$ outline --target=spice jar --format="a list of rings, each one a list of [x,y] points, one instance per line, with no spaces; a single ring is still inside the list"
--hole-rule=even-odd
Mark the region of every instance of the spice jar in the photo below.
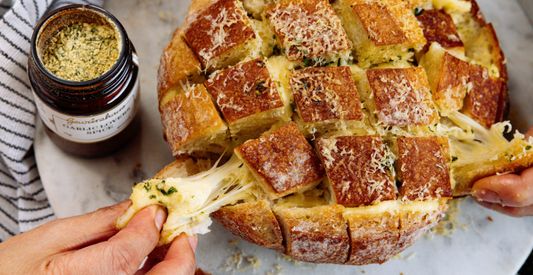
[[[90,5],[70,5],[58,9],[45,16],[36,26],[31,41],[31,49],[28,67],[28,73],[37,108],[47,134],[56,145],[68,152],[85,157],[103,156],[114,151],[131,138],[141,123],[138,111],[140,100],[138,58],[134,48],[123,27],[115,17],[103,9]]]

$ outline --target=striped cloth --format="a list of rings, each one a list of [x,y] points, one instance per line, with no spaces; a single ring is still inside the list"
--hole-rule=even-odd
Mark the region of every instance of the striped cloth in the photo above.
[[[48,201],[40,179],[32,146],[35,134],[35,119],[37,114],[27,75],[27,65],[33,28],[41,17],[49,11],[63,5],[81,3],[92,4],[101,6],[104,0],[73,0],[69,1],[57,0],[0,0],[0,242],[12,236],[25,232],[54,219],[55,215]]]

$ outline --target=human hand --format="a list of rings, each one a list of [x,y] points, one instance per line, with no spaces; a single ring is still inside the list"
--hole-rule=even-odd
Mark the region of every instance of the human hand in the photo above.
[[[510,216],[516,217],[533,216],[533,166],[522,171],[519,175],[515,174],[509,174],[497,176],[493,176],[481,179],[474,183],[471,193],[477,203],[485,207]],[[526,139],[533,135],[533,127],[531,127],[525,135]]]
[[[0,274],[176,274],[194,274],[195,268],[195,252],[197,241],[196,236],[188,237],[182,234],[173,241],[164,260],[156,264],[149,259],[142,269],[138,269],[145,258],[156,246],[160,236],[160,232],[167,215],[164,209],[159,206],[152,205],[143,209],[133,218],[125,229],[117,231],[114,225],[114,220],[121,215],[131,202],[129,200],[113,206],[103,208],[91,213],[66,219],[56,220],[17,236],[11,238],[0,244]]]

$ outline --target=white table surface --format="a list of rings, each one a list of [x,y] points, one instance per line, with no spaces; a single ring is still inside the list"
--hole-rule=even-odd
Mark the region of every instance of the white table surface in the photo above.
[[[141,66],[141,100],[142,124],[140,132],[125,146],[113,155],[98,159],[83,159],[68,154],[57,148],[45,134],[39,120],[35,146],[38,166],[45,189],[56,215],[60,218],[82,214],[127,199],[131,191],[132,184],[155,175],[161,168],[173,161],[171,151],[162,138],[162,128],[157,107],[156,84],[156,71],[163,48],[169,41],[174,30],[182,24],[190,0],[138,0],[134,1],[106,0],[105,8],[115,15],[125,27],[139,54]],[[480,208],[469,199],[461,205],[462,212],[458,215],[460,222],[468,226],[467,230],[457,230],[452,237],[435,236],[432,240],[424,238],[402,254],[404,259],[394,259],[382,265],[352,266],[297,264],[285,260],[276,252],[250,244],[240,239],[237,246],[228,242],[237,239],[215,221],[211,227],[212,232],[199,238],[197,253],[197,266],[208,272],[219,274],[233,274],[221,269],[225,259],[233,255],[234,251],[258,257],[262,262],[261,267],[254,272],[246,261],[240,266],[249,268],[236,274],[265,274],[276,269],[275,265],[281,265],[281,272],[273,274],[298,274],[304,272],[308,274],[363,274],[433,274],[508,274],[515,275],[533,247],[533,218],[514,219]],[[512,109],[510,118],[513,124],[523,133],[533,121],[533,29],[516,0],[477,0],[489,22],[493,22],[508,60]],[[488,220],[489,215],[493,221]]]

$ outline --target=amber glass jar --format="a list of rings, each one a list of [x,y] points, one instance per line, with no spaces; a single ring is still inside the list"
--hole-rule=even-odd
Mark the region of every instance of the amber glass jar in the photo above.
[[[123,27],[115,17],[101,8],[89,5],[70,5],[58,9],[50,13],[37,24],[31,40],[31,49],[28,67],[28,73],[38,111],[45,127],[45,131],[55,144],[66,151],[80,156],[89,157],[103,156],[112,152],[118,148],[131,138],[140,124],[138,111],[140,100],[138,59],[134,48]],[[45,67],[42,60],[43,54],[50,38],[63,28],[77,23],[100,24],[108,27],[114,30],[119,52],[115,63],[111,68],[96,78],[83,81],[71,81],[56,76]]]

